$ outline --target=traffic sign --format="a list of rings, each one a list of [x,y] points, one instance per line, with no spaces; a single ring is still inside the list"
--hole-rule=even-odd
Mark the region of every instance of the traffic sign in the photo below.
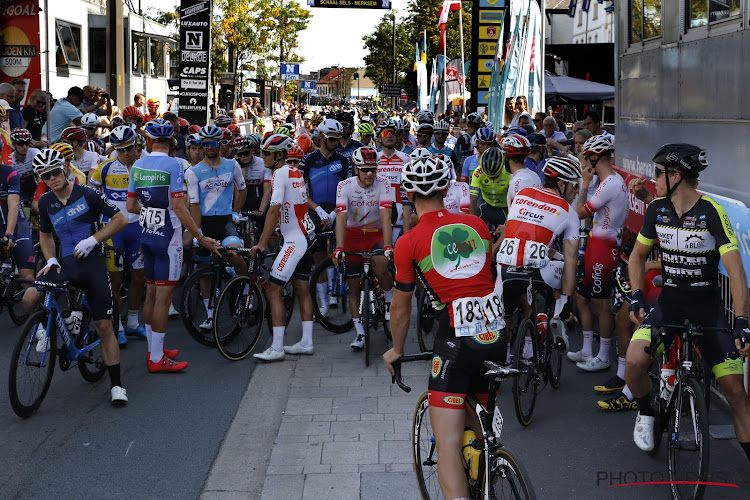
[[[287,81],[296,80],[300,80],[300,67],[299,63],[281,63],[281,79]]]
[[[387,97],[400,97],[402,92],[401,85],[397,84],[393,84],[385,83],[384,86],[384,90],[383,94]]]
[[[314,93],[315,88],[315,82],[313,81],[301,81],[301,92],[304,93]]]

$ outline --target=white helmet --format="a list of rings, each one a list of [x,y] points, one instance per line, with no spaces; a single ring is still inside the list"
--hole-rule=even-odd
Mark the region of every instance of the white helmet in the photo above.
[[[567,157],[557,156],[553,156],[546,159],[543,171],[545,176],[559,179],[568,182],[577,182],[582,176],[580,161],[573,155],[568,155]]]
[[[32,161],[32,166],[34,173],[39,174],[48,169],[56,167],[64,167],[65,163],[65,159],[62,153],[54,149],[45,149],[36,154]]]
[[[97,114],[93,113],[86,113],[81,119],[81,126],[85,128],[92,128],[99,127],[100,123]]]
[[[452,126],[445,120],[440,120],[436,121],[434,125],[434,129],[437,133],[437,131],[443,132],[447,132],[450,130],[450,126]]]
[[[438,159],[430,157],[431,158],[420,158],[406,163],[403,167],[401,184],[406,192],[419,193],[426,196],[434,192],[442,190],[449,186],[450,182],[450,170],[446,164]]]
[[[421,158],[429,158],[433,156],[433,152],[432,154],[427,148],[421,147],[416,148],[418,149],[413,150],[410,154],[410,158],[411,160],[415,160]]]
[[[434,113],[428,110],[422,110],[417,113],[416,117],[419,123],[428,122],[430,123],[434,122]]]
[[[583,154],[588,155],[593,154],[599,156],[606,153],[610,153],[614,151],[614,136],[607,134],[609,135],[597,135],[593,136],[586,141],[583,147]]]
[[[326,119],[317,128],[320,133],[328,137],[338,135],[339,139],[343,134],[343,128],[340,122],[336,120],[332,119]]]

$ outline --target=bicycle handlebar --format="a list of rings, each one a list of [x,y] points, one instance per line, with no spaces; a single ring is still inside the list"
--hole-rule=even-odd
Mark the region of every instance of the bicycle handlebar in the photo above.
[[[432,359],[433,355],[431,352],[422,352],[422,353],[410,355],[405,355],[392,363],[394,370],[394,376],[392,376],[392,383],[396,383],[403,391],[407,393],[411,392],[411,387],[407,386],[403,381],[401,373],[401,363],[408,362],[426,360]]]

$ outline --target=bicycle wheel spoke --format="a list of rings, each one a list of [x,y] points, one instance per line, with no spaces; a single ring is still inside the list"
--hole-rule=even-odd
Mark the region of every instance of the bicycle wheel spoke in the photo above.
[[[227,283],[218,300],[215,311],[214,328],[213,332],[214,340],[223,356],[231,360],[238,360],[247,356],[252,350],[260,337],[264,322],[264,300],[261,295],[260,287],[248,276],[238,276]]]
[[[701,498],[706,485],[693,484],[707,479],[710,440],[708,434],[708,416],[703,395],[699,384],[695,379],[688,377],[678,383],[671,407],[669,431],[669,472],[670,480],[674,482],[671,487],[674,498]],[[680,481],[688,483],[679,484]]]

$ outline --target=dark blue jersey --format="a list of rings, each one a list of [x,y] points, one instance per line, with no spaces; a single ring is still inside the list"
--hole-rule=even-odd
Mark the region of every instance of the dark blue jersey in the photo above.
[[[300,165],[308,190],[308,197],[329,213],[336,208],[336,192],[338,183],[348,177],[349,167],[349,161],[338,152],[334,152],[330,158],[326,158],[319,150],[305,156],[302,160]]]

